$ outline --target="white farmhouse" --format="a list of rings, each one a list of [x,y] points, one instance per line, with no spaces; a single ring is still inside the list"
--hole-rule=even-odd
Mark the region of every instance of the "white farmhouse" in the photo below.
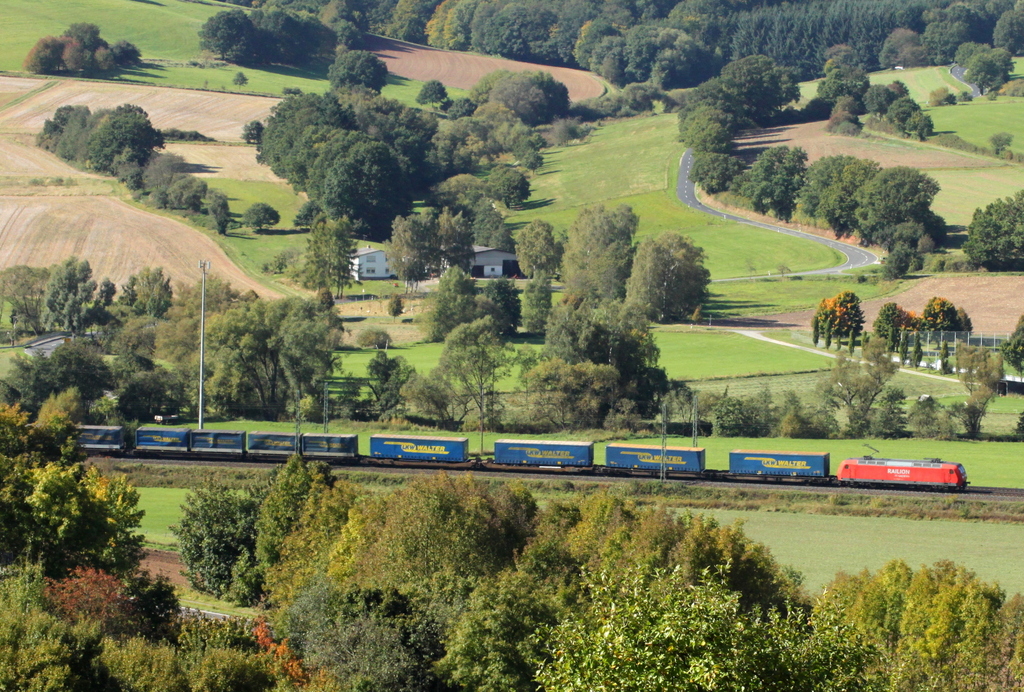
[[[353,253],[352,268],[353,277],[357,280],[393,278],[395,276],[391,270],[383,250],[367,246],[359,248]]]

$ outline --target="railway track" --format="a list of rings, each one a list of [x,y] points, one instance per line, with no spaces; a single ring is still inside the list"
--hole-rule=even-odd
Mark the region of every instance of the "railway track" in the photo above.
[[[944,493],[921,489],[863,488],[783,480],[768,480],[769,477],[756,477],[748,480],[730,479],[717,480],[670,474],[668,481],[694,487],[721,488],[778,492],[812,492],[830,494],[849,494],[874,496],[954,498],[981,501],[1024,502],[1024,488],[968,487],[964,492]],[[335,472],[356,471],[413,475],[425,475],[443,471],[454,474],[472,473],[479,477],[492,479],[515,477],[520,479],[549,481],[558,478],[575,481],[597,483],[617,483],[641,480],[657,480],[657,474],[642,473],[628,474],[596,473],[594,469],[556,468],[539,471],[535,468],[490,466],[485,463],[468,464],[464,463],[374,462],[359,461],[348,464],[331,464]],[[275,461],[247,461],[183,459],[163,457],[90,457],[90,461],[118,461],[143,464],[224,468],[266,469],[281,464]]]

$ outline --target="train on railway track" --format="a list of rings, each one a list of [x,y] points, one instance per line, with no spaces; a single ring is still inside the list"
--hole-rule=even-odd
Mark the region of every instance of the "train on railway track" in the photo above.
[[[515,469],[557,473],[574,472],[627,476],[658,476],[663,473],[667,478],[731,481],[753,480],[828,485],[956,491],[967,489],[967,473],[963,465],[934,459],[922,460],[877,458],[869,456],[844,459],[832,475],[830,453],[759,450],[734,450],[729,453],[728,470],[706,469],[705,448],[649,445],[620,442],[606,444],[603,465],[595,463],[594,442],[502,439],[495,441],[493,456],[471,456],[468,437],[373,434],[368,439],[369,455],[360,454],[358,434],[258,432],[161,427],[139,427],[130,440],[121,426],[82,426],[78,443],[88,453],[101,455],[204,460],[283,461],[293,454],[337,464],[379,464],[462,468]]]

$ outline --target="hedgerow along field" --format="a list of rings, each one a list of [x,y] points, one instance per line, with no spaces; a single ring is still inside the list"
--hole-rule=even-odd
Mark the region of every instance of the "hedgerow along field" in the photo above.
[[[584,143],[546,150],[545,163],[531,183],[531,196],[523,211],[508,219],[515,227],[536,219],[545,219],[557,229],[566,230],[582,206],[597,204],[613,207],[627,203],[640,218],[639,237],[673,231],[690,236],[706,253],[705,265],[716,279],[749,275],[751,262],[757,273],[765,273],[785,264],[791,271],[818,269],[842,263],[838,253],[822,245],[737,223],[725,222],[689,209],[674,198],[679,159],[685,149],[678,141],[677,118],[673,113],[622,120],[604,125],[593,132]]]

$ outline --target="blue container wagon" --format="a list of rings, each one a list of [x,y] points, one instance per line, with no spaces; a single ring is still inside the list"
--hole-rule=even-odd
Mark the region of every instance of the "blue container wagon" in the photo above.
[[[303,456],[316,457],[355,457],[358,453],[358,435],[352,435],[312,434],[308,433],[301,436],[301,452]]]
[[[402,459],[428,461],[466,462],[469,458],[468,451],[469,439],[465,437],[440,437],[380,434],[370,436],[370,456],[377,458]]]
[[[78,443],[84,450],[93,451],[121,451],[124,447],[123,426],[80,426],[79,431]]]
[[[135,449],[155,452],[184,451],[189,451],[189,438],[190,430],[185,428],[141,427],[136,430],[135,441]]]
[[[733,450],[729,457],[729,470],[731,474],[746,475],[762,475],[808,477],[828,477],[830,473],[830,453],[812,452],[791,452],[756,450]]]
[[[249,454],[260,456],[286,457],[298,452],[297,439],[295,433],[265,432],[258,431],[247,433],[247,450]]]
[[[594,451],[593,442],[532,440],[496,440],[495,445],[495,463],[513,465],[588,467],[593,465]]]
[[[244,431],[216,430],[191,430],[190,447],[193,452],[241,456],[245,450],[246,435]]]
[[[662,449],[660,445],[650,445],[611,443],[606,446],[605,461],[606,466],[612,468],[635,469],[660,471],[662,467]],[[670,472],[703,472],[705,468],[705,449],[688,447],[665,447],[665,469]]]

